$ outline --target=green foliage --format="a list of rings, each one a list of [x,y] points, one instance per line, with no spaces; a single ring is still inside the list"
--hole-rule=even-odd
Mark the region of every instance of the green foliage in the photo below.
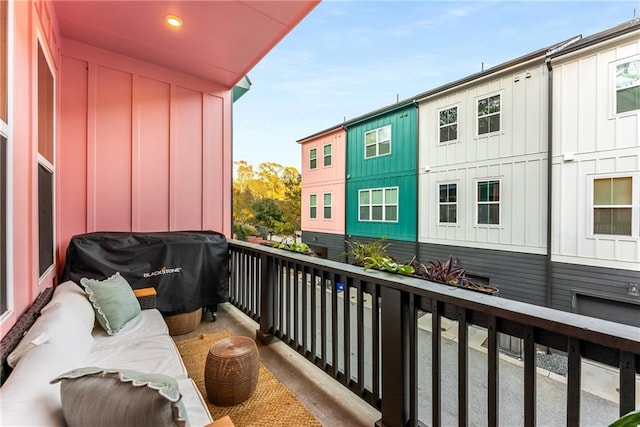
[[[307,254],[312,253],[311,249],[309,247],[306,243],[302,242],[294,242],[290,244],[285,243],[284,241],[279,244],[274,246],[274,247],[291,251],[296,252]]]
[[[233,183],[233,220],[249,224],[264,226],[273,234],[282,235],[292,234],[301,228],[301,176],[295,167],[284,167],[277,163],[271,162],[261,163],[255,171],[253,166],[242,160],[236,162],[236,176]]]
[[[406,275],[410,275],[414,273],[414,267],[405,263],[399,263],[387,254],[387,249],[390,244],[386,242],[386,237],[381,239],[367,243],[362,243],[355,240],[352,242],[346,241],[349,247],[349,252],[341,255],[348,255],[352,257],[355,265],[363,266],[365,270],[371,268],[384,271]]]
[[[236,238],[239,240],[247,241],[247,236],[255,236],[259,234],[254,226],[236,221],[233,224],[233,232]]]
[[[636,427],[640,425],[640,410],[636,410],[628,413],[611,424],[609,427]]]
[[[341,254],[343,255],[352,257],[354,261],[354,265],[364,266],[366,263],[366,258],[372,258],[378,260],[384,257],[388,257],[386,250],[390,243],[385,243],[386,239],[385,237],[378,240],[364,244],[356,240],[352,242],[347,240],[346,242],[349,247],[349,252]]]
[[[257,224],[267,227],[271,232],[275,231],[277,226],[282,222],[282,213],[276,200],[265,198],[256,201],[253,205],[253,210]]]
[[[365,257],[365,262],[364,269],[374,268],[374,269],[386,271],[399,274],[408,275],[412,275],[415,271],[414,267],[408,264],[402,264],[395,262],[391,257],[383,256],[378,258],[370,257]]]

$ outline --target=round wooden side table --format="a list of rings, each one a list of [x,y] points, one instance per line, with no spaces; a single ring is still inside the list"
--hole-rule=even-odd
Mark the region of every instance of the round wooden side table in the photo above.
[[[259,357],[256,344],[253,339],[241,336],[234,336],[220,340],[212,345],[208,353],[205,368],[205,386],[209,402],[219,406],[231,406],[239,404],[249,398],[255,390],[258,381],[259,365]]]

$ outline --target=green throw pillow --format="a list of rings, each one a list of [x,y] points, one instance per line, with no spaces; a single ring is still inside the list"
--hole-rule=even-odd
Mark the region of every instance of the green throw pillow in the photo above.
[[[106,427],[110,426],[163,427],[185,427],[189,425],[186,412],[176,379],[163,374],[148,374],[130,370],[108,369],[93,367],[86,367],[69,371],[51,380],[51,384],[60,382],[62,410],[66,424],[70,427],[81,426]]]
[[[132,289],[128,283],[117,271],[113,276],[101,281],[93,279],[83,278],[80,281],[92,304],[99,323],[109,335],[114,335],[129,321],[137,316],[141,311],[140,305]]]

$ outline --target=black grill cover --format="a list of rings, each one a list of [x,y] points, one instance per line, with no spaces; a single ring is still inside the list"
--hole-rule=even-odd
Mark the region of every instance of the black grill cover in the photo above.
[[[203,306],[215,312],[219,303],[227,302],[229,273],[227,240],[224,235],[211,231],[181,231],[175,232],[132,233],[128,232],[99,232],[77,235],[72,238],[68,247],[66,261],[61,281],[71,280],[78,284],[83,277],[102,280],[118,272],[127,280],[133,289],[153,287],[157,290],[156,307],[164,314],[189,313]]]

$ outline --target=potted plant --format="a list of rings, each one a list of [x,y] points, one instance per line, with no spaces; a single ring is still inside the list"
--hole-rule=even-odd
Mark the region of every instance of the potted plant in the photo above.
[[[498,293],[498,289],[493,287],[476,282],[466,276],[466,270],[458,266],[451,255],[449,259],[444,262],[437,259],[431,260],[428,265],[420,264],[416,270],[416,275],[424,279],[433,281],[453,286],[469,289],[487,294],[494,295]]]
[[[452,256],[447,260],[443,262],[437,259],[431,260],[427,265],[419,263],[416,259],[404,263],[399,262],[387,253],[387,249],[390,244],[385,242],[385,237],[375,241],[364,244],[358,241],[346,241],[350,249],[348,253],[340,254],[344,256],[349,255],[353,260],[354,265],[362,266],[365,270],[373,269],[410,276],[471,290],[495,296],[499,292],[497,288],[480,283],[467,276],[465,269],[457,266]]]

